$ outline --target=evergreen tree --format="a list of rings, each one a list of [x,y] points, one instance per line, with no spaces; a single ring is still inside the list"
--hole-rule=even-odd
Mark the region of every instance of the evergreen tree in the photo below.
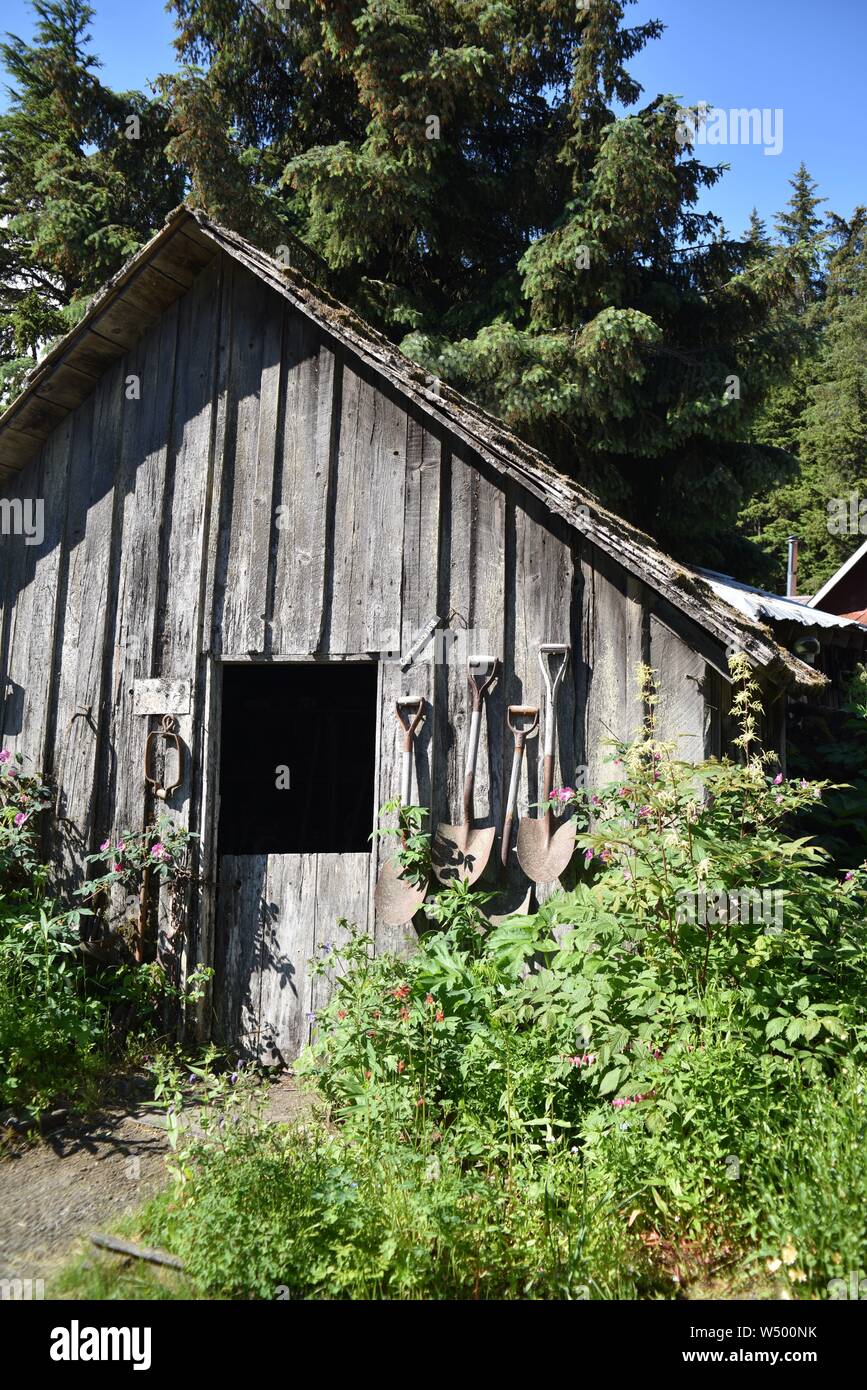
[[[783,469],[774,486],[752,500],[742,518],[745,529],[753,533],[772,564],[775,585],[782,584],[786,539],[792,532],[801,536],[801,586],[806,594],[818,588],[860,544],[867,529],[853,533],[839,522],[833,499],[867,499],[867,209],[858,207],[849,221],[833,215],[829,220],[833,246],[821,307],[806,311],[814,327],[812,350],[797,363],[786,385],[770,395],[760,422],[762,439],[785,450]]]
[[[10,108],[0,119],[0,391],[7,396],[14,392],[45,342],[68,328],[81,315],[90,295],[146,240],[183,196],[183,175],[164,158],[166,109],[137,92],[114,93],[100,83],[88,33],[93,11],[81,0],[31,0],[36,20],[33,42],[9,34],[0,51],[9,78]]]
[[[770,378],[784,369],[793,345],[785,309],[805,272],[801,243],[757,257],[749,240],[731,240],[713,215],[697,211],[698,199],[722,174],[696,159],[675,98],[663,96],[624,118],[613,109],[634,107],[642,92],[627,70],[630,59],[663,30],[658,21],[626,26],[627,0],[535,0],[516,8],[485,0],[311,0],[173,0],[184,70],[162,86],[173,112],[172,156],[184,162],[202,205],[272,250],[290,232],[315,256],[331,288],[389,333],[432,372],[474,396],[579,478],[682,553],[720,564],[732,548],[736,512],[767,473],[768,451],[742,439]]]

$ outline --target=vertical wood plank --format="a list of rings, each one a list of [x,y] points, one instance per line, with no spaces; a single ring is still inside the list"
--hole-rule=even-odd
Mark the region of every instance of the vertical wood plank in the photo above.
[[[140,376],[141,399],[121,398],[121,451],[118,471],[116,517],[119,536],[118,580],[109,719],[110,762],[107,805],[100,808],[100,816],[115,835],[143,829],[146,803],[143,764],[148,721],[134,711],[134,686],[137,679],[152,676],[159,588],[160,540],[171,429],[178,309],[175,303],[141,341],[129,358],[126,374]]]
[[[348,365],[344,369],[337,477],[336,481],[334,535],[328,539],[334,548],[326,652],[333,654],[357,654],[397,647],[400,631],[406,436],[406,414],[388,397]]]
[[[275,497],[276,521],[272,561],[274,577],[271,619],[271,647],[275,654],[308,654],[317,650],[322,623],[327,564],[328,490],[331,465],[333,395],[340,388],[334,351],[299,313],[287,311],[284,365],[282,429],[278,451]]]

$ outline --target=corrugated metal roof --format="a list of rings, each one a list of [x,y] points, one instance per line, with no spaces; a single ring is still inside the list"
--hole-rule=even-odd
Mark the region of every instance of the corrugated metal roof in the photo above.
[[[729,576],[699,568],[696,572],[703,576],[720,598],[754,621],[790,621],[799,623],[808,628],[861,628],[865,626],[849,618],[832,614],[813,608],[802,600],[778,595],[742,583]]]

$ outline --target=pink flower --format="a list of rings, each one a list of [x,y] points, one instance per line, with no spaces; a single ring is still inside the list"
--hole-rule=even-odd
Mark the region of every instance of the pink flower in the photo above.
[[[0,763],[5,763],[11,760],[11,754],[9,750],[4,748],[5,749],[0,750]]]
[[[101,852],[105,852],[109,849],[110,845],[110,839],[106,839],[100,846]]]
[[[588,847],[585,851],[584,856],[585,864],[589,864],[593,860],[594,854],[592,848]]]
[[[846,882],[851,881],[854,877],[854,871],[848,871],[844,874],[843,881]]]
[[[773,784],[779,786],[783,781],[783,776],[781,772],[775,776],[773,780]]]
[[[125,849],[125,843],[123,840],[119,840],[115,850],[119,853],[123,853]]]
[[[642,818],[646,818],[650,816],[652,812],[650,806],[644,806],[639,808],[638,815]]]
[[[596,1062],[596,1054],[585,1053],[580,1055],[575,1055],[568,1058],[570,1065],[579,1067],[583,1067],[591,1065]]]
[[[597,806],[601,806],[602,802],[600,798],[595,794],[593,794],[590,799],[592,804]]]
[[[17,828],[21,826],[29,819],[29,813],[19,812],[14,816],[14,824]]]
[[[775,797],[775,803],[779,805],[783,803],[783,798],[780,794]]]
[[[159,860],[163,860],[169,858],[169,853],[161,842],[157,841],[153,846],[151,850],[151,856]]]

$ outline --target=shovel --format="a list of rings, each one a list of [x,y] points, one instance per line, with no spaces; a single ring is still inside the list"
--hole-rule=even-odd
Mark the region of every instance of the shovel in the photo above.
[[[402,876],[402,867],[396,854],[382,865],[376,886],[374,899],[377,918],[385,925],[398,926],[410,921],[421,905],[427,893],[428,881],[416,884]],[[405,807],[411,803],[412,751],[415,732],[425,713],[427,703],[423,697],[411,696],[397,701],[395,706],[397,720],[403,732],[403,743],[401,789],[401,804]],[[404,719],[403,709],[416,711],[412,719]]]
[[[446,883],[459,879],[471,884],[479,878],[485,867],[491,851],[495,834],[495,827],[474,829],[473,792],[481,724],[482,698],[497,675],[498,659],[488,655],[471,655],[468,662],[468,681],[472,694],[472,708],[463,793],[463,822],[459,825],[440,824],[437,828],[433,849],[435,873],[440,882]],[[488,668],[490,673],[481,682],[481,673]]]
[[[534,736],[538,729],[539,710],[536,706],[508,706],[507,715],[507,724],[514,737],[514,748],[509,789],[501,842],[501,861],[504,871],[507,867],[522,763],[527,738]],[[524,717],[532,721],[524,728],[519,728],[513,720]]]
[[[522,762],[527,738],[534,736],[538,729],[539,707],[513,705],[507,708],[507,724],[514,737],[514,748],[509,789],[501,839],[501,861],[504,877],[507,870]],[[492,925],[499,925],[515,915],[523,915],[529,912],[532,889],[528,889],[524,898],[517,906],[505,913],[489,914]],[[514,720],[528,718],[531,722],[521,729]]]
[[[523,818],[520,823],[517,842],[517,854],[520,865],[529,878],[537,883],[549,883],[559,878],[569,864],[574,851],[575,825],[573,820],[568,821],[552,832],[553,813],[550,800],[553,778],[555,735],[555,699],[557,690],[565,672],[570,648],[567,644],[544,643],[539,648],[539,658],[546,689],[545,731],[542,804],[545,808],[537,819]],[[560,658],[552,680],[550,659],[553,655]]]

